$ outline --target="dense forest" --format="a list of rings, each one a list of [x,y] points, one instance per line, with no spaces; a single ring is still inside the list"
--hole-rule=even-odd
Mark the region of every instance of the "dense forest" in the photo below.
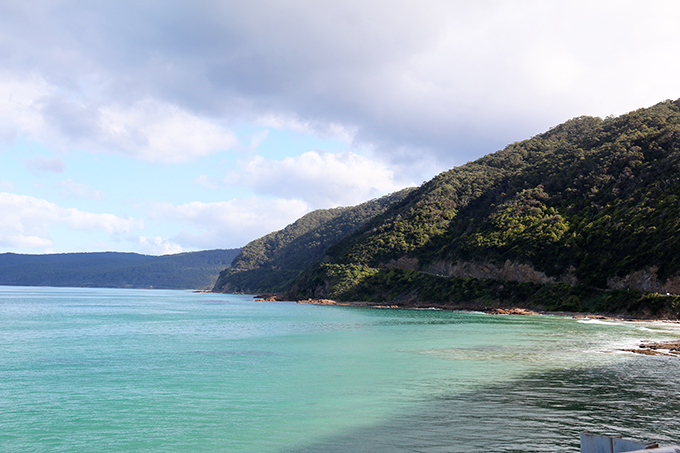
[[[106,252],[96,253],[72,253],[37,255],[6,253],[0,255],[0,285],[29,286],[94,287],[190,289],[210,289],[221,270],[229,266],[234,257],[239,253],[240,249],[225,249],[183,253],[171,255],[154,256],[131,253]]]
[[[406,257],[416,258],[419,268],[437,267],[437,262],[452,263],[472,260],[490,262],[501,265],[507,260],[527,263],[551,277],[565,277],[571,270],[578,281],[602,288],[607,287],[607,281],[648,268],[657,267],[658,277],[664,280],[676,274],[680,268],[679,204],[680,120],[677,102],[667,102],[620,117],[603,120],[587,117],[574,119],[529,140],[513,144],[501,151],[439,175],[419,189],[409,201],[393,208],[388,214],[334,247],[329,253],[333,261],[381,267],[391,260]]]
[[[352,207],[317,210],[307,214],[282,230],[274,232],[247,244],[233,261],[231,268],[223,271],[214,286],[215,291],[241,293],[251,293],[285,291],[296,277],[312,264],[322,259],[329,247],[386,209],[389,205],[404,198],[413,189],[406,189],[399,192]]]
[[[676,311],[680,279],[680,100],[665,102],[620,116],[603,119],[591,117],[577,117],[530,139],[511,144],[504,149],[441,174],[392,203],[387,208],[333,244],[286,289],[291,298],[311,297],[374,301],[402,300],[404,304],[514,303],[529,302],[538,307],[577,310],[593,309],[627,311]],[[549,301],[542,294],[564,294]],[[648,296],[660,293],[652,305]],[[279,292],[281,287],[268,287]]]

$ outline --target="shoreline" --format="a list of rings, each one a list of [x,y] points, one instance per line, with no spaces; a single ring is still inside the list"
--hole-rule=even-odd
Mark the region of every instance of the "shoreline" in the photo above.
[[[529,307],[496,305],[492,306],[485,306],[481,304],[466,303],[454,304],[424,304],[406,305],[395,303],[358,302],[347,302],[328,299],[301,299],[297,300],[269,294],[270,295],[255,296],[255,301],[275,302],[284,301],[304,304],[323,305],[350,306],[360,308],[413,310],[442,310],[459,311],[480,312],[492,315],[514,315],[523,316],[530,315],[571,317],[575,319],[591,319],[630,322],[649,322],[672,323],[676,324],[680,323],[680,319],[653,317],[636,317],[628,315],[612,313],[578,312],[550,311]]]
[[[636,318],[597,313],[551,312],[543,310],[536,311],[521,307],[499,308],[488,308],[480,310],[437,306],[413,307],[408,307],[391,304],[378,304],[366,302],[341,302],[328,299],[308,299],[294,301],[298,303],[320,305],[327,305],[348,306],[375,309],[422,310],[443,310],[477,312],[495,316],[503,315],[508,316],[555,316],[568,317],[579,320],[598,320],[637,323],[643,322],[665,324],[680,324],[680,320],[676,319],[646,318]],[[649,356],[658,356],[680,358],[680,340],[667,340],[661,341],[639,340],[637,348],[627,348],[617,349],[617,351]]]
[[[300,304],[322,305],[329,306],[343,306],[372,309],[419,310],[461,311],[482,313],[494,316],[551,316],[568,317],[578,320],[597,320],[633,323],[680,324],[680,319],[670,319],[654,317],[632,317],[624,315],[605,313],[565,312],[553,312],[540,309],[536,310],[524,307],[495,307],[473,306],[469,304],[442,305],[438,304],[424,305],[419,304],[407,306],[391,303],[357,302],[343,302],[330,299],[314,299],[288,300],[277,295],[254,296],[254,301],[273,302],[294,302]],[[617,349],[617,351],[649,356],[658,356],[680,358],[680,340],[653,341],[640,339],[636,348],[627,348]]]

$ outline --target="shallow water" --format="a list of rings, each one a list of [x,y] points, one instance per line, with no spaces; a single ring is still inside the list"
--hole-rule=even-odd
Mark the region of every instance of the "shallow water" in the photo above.
[[[534,316],[501,316],[428,310],[380,310],[300,304],[252,302],[252,297],[175,291],[0,287],[0,452],[56,451],[291,452],[453,452],[474,451],[513,452],[579,451],[578,434],[583,430],[669,444],[680,441],[679,402],[680,360],[615,352],[617,348],[634,345],[640,340],[678,339],[680,331],[675,325],[631,324]]]

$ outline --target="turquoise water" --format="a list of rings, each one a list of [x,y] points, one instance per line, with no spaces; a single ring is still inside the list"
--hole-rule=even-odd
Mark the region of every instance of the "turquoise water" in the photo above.
[[[680,360],[639,356],[614,351],[643,339],[678,339],[680,330],[677,325],[629,324],[534,316],[502,316],[428,310],[384,310],[298,304],[254,302],[251,297],[174,291],[144,290],[0,287],[0,452],[365,452],[516,452],[579,451],[578,434],[584,430],[670,444],[680,442],[679,398]]]

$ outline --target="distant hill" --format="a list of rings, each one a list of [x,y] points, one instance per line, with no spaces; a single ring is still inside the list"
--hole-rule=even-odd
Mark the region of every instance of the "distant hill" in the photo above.
[[[544,133],[438,175],[337,241],[286,290],[290,297],[332,298],[340,300],[399,301],[403,304],[467,304],[478,307],[507,301],[529,303],[552,309],[577,310],[609,310],[644,313],[680,312],[680,280],[680,100],[665,102],[620,116],[607,118],[578,117]],[[643,294],[659,294],[651,299]]]
[[[131,253],[106,252],[96,253],[76,253],[33,255],[8,253],[0,254],[0,285],[31,286],[86,287],[149,288],[184,289],[211,289],[220,271],[229,266],[241,249],[225,249],[183,253],[171,255],[154,256]]]
[[[284,291],[296,277],[310,265],[322,259],[328,248],[386,209],[393,203],[402,200],[412,189],[406,189],[396,193],[352,207],[348,207],[317,210],[307,214],[282,230],[269,234],[246,245],[234,260],[230,269],[223,270],[214,286],[214,290],[220,292],[249,293]]]

